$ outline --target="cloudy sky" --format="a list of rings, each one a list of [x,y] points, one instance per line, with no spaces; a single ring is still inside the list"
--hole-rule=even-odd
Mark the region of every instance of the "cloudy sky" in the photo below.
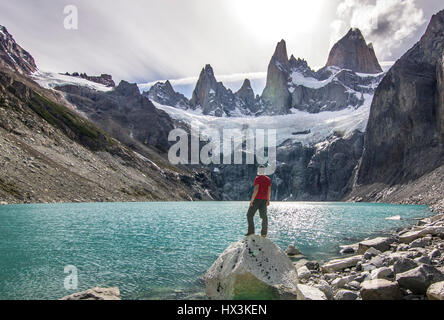
[[[238,88],[245,77],[251,78],[256,92],[261,93],[266,69],[277,42],[285,38],[289,53],[307,60],[314,70],[325,65],[331,46],[352,27],[360,28],[368,42],[373,42],[379,61],[392,61],[398,58],[417,41],[423,33],[432,14],[444,8],[443,0],[228,0],[67,0],[0,0],[0,25],[4,25],[20,44],[33,55],[40,69],[59,72],[85,72],[89,74],[110,73],[117,81],[124,79],[133,82],[149,84],[157,80],[173,79],[174,88],[189,94],[203,65],[212,64],[218,79],[234,90]],[[64,26],[64,8],[68,5],[74,5],[78,11],[78,30],[67,30]]]

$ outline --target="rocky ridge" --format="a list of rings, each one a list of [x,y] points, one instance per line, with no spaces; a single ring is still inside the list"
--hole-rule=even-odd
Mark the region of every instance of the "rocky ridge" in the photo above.
[[[107,87],[115,87],[115,83],[113,80],[111,75],[107,74],[102,74],[99,76],[90,76],[85,73],[80,73],[75,72],[71,74],[67,73],[66,71],[65,75],[69,76],[82,78],[96,83],[102,84]]]
[[[0,66],[7,69],[24,74],[29,74],[36,71],[37,67],[33,58],[29,53],[16,43],[13,37],[9,33],[5,27],[0,25]]]

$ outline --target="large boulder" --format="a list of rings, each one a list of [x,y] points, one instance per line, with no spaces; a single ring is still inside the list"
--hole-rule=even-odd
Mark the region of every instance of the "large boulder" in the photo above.
[[[435,283],[430,286],[427,291],[427,296],[429,300],[444,300],[444,281],[442,282]]]
[[[300,293],[298,295],[298,300],[328,300],[327,297],[324,292],[317,288],[306,285],[300,284],[298,287]]]
[[[357,300],[358,296],[355,292],[348,290],[346,290],[342,289],[338,291],[334,297],[334,300]]]
[[[59,300],[120,300],[120,290],[116,287],[104,288],[94,287],[96,288],[89,289],[85,291],[80,292],[69,295],[62,298]]]
[[[390,250],[390,245],[395,242],[395,239],[391,238],[383,237],[379,237],[377,238],[360,242],[359,245],[358,250],[358,254],[365,254],[368,249],[373,248],[383,252]]]
[[[361,296],[363,300],[399,300],[402,298],[402,294],[400,290],[399,286],[396,282],[392,282],[384,279],[376,279],[374,280],[364,281],[361,285],[361,291],[360,289]]]
[[[206,288],[206,293],[209,299],[225,300],[238,299],[294,299],[299,296],[302,297],[297,286],[298,282],[297,272],[291,261],[283,251],[269,239],[258,236],[251,236],[232,244],[223,252],[206,273],[204,277]]]
[[[324,273],[328,273],[340,271],[344,269],[356,266],[362,259],[363,258],[362,254],[357,256],[353,256],[342,259],[338,259],[332,260],[326,263],[321,267],[321,271]]]
[[[425,294],[430,285],[437,282],[444,281],[444,274],[439,270],[432,266],[428,265],[422,265],[414,269],[396,275],[396,280],[401,287],[411,290],[415,294]]]

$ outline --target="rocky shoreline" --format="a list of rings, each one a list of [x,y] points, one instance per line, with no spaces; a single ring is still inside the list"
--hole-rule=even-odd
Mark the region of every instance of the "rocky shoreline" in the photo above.
[[[324,295],[318,295],[324,300],[444,300],[444,214],[443,213],[420,220],[415,226],[401,230],[393,236],[365,240],[356,244],[341,246],[341,253],[345,255],[343,258],[331,260],[322,264],[316,261],[308,261],[303,259],[294,263],[300,283],[311,288],[311,292],[318,290]],[[295,253],[293,245],[288,247],[287,254]],[[305,298],[310,299],[310,295]]]

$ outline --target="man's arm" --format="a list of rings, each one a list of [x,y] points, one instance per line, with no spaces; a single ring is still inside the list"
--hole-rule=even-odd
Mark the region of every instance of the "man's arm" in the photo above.
[[[253,206],[253,203],[256,197],[259,190],[259,185],[255,185],[254,187],[254,191],[252,197],[250,201],[250,206]]]
[[[271,184],[268,188],[267,199],[267,206],[271,205],[270,204],[271,194]]]

